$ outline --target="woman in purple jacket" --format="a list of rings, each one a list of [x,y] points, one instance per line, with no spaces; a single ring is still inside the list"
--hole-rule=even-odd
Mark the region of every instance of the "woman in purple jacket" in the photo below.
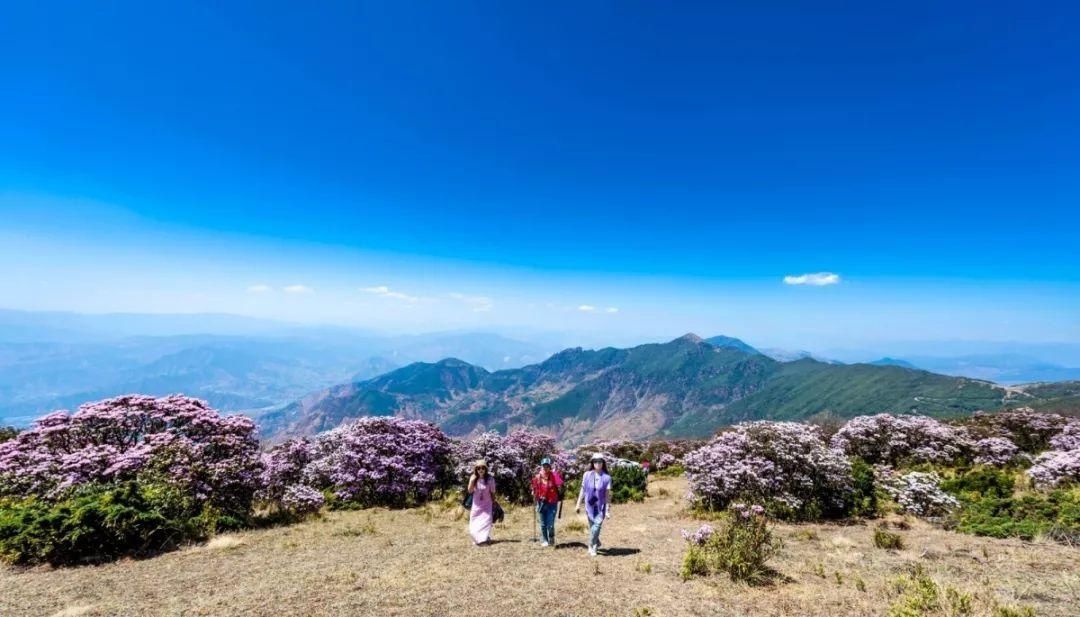
[[[600,546],[600,532],[604,520],[610,516],[608,508],[609,496],[611,488],[611,477],[608,472],[605,459],[599,452],[592,456],[590,463],[591,469],[584,474],[579,495],[574,510],[579,513],[584,499],[586,506],[586,513],[590,528],[590,534],[589,555],[595,557]]]

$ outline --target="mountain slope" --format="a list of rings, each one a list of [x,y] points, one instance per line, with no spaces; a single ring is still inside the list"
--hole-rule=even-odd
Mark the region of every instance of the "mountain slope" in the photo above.
[[[738,338],[720,335],[705,339],[705,342],[717,347],[724,347],[736,349],[744,352],[753,354],[761,352]]]
[[[1022,395],[985,382],[893,366],[831,364],[808,359],[785,363],[727,346],[718,347],[690,334],[667,343],[643,345],[627,349],[565,350],[543,362],[518,369],[491,372],[458,360],[413,364],[365,382],[347,384],[321,391],[258,419],[264,436],[272,439],[318,432],[363,415],[394,415],[433,421],[454,436],[485,430],[504,431],[523,426],[543,429],[570,443],[595,438],[708,435],[721,425],[756,418],[795,419],[826,412],[846,417],[882,411],[907,412],[947,415],[1001,407],[1009,397]]]

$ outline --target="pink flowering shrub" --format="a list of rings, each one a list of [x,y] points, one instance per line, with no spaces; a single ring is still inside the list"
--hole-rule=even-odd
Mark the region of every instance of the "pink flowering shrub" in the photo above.
[[[942,478],[935,473],[915,472],[900,474],[887,467],[879,466],[877,470],[880,484],[904,511],[922,517],[938,517],[947,515],[960,506],[957,499],[941,488]]]
[[[1039,487],[1050,488],[1077,483],[1080,483],[1080,422],[1070,420],[1058,434],[1048,440],[1050,445],[1053,449],[1038,455],[1027,472],[1032,481]]]
[[[295,515],[303,515],[316,513],[324,506],[325,499],[322,493],[308,486],[300,484],[294,484],[288,486],[284,491],[280,501],[282,509]]]
[[[449,485],[451,443],[441,430],[427,422],[390,417],[366,417],[316,436],[310,448],[310,461],[304,469],[302,481],[312,488],[332,490],[341,507],[401,506],[426,500],[437,489]]]
[[[1033,482],[1040,487],[1051,488],[1080,482],[1080,448],[1062,451],[1054,450],[1044,452],[1036,457],[1032,466],[1027,471]]]
[[[732,430],[719,435],[706,445],[686,455],[684,463],[689,481],[691,496],[697,506],[712,509],[724,509],[734,501],[747,500],[763,503],[777,516],[796,519],[811,519],[840,516],[850,510],[853,491],[850,462],[840,453],[826,447],[816,426],[786,422],[753,422],[738,425]]]
[[[1061,432],[1050,439],[1049,442],[1052,449],[1060,451],[1080,450],[1080,421],[1073,421],[1065,426]]]
[[[974,444],[976,453],[974,461],[978,464],[1000,467],[1010,464],[1016,459],[1019,449],[1011,440],[1001,437],[991,437],[979,440]]]
[[[171,486],[196,503],[205,503],[235,515],[247,516],[261,471],[255,424],[246,416],[223,416],[200,400],[177,395],[159,398],[131,395],[85,404],[74,414],[56,412],[39,419],[32,427],[0,445],[0,496],[38,496],[48,499],[61,499],[78,487],[91,484],[109,484],[128,480],[155,481]]]
[[[1070,426],[1080,425],[1078,421],[1058,414],[1037,412],[1030,408],[1025,407],[1012,410],[989,414],[978,412],[964,422],[973,433],[981,437],[1001,437],[1009,439],[1023,452],[1033,454],[1048,449],[1053,438]]]
[[[322,494],[306,484],[304,478],[305,471],[312,460],[313,446],[307,438],[298,438],[281,443],[262,455],[262,470],[260,478],[260,488],[256,495],[256,499],[271,510],[296,515],[306,514],[319,510],[313,506],[316,500],[321,507],[323,500]],[[312,492],[319,494],[317,501]]]
[[[457,442],[454,447],[455,474],[463,483],[469,475],[476,460],[483,459],[488,463],[489,472],[495,476],[498,492],[519,503],[528,503],[531,499],[530,481],[544,457],[556,457],[555,439],[547,434],[522,430],[517,430],[506,436],[493,432],[483,433],[470,440]],[[553,458],[554,467],[566,476],[568,470],[561,465],[571,466],[572,457],[563,452],[560,458]]]
[[[848,421],[831,439],[831,447],[852,456],[857,456],[872,464],[896,465],[923,462],[949,464],[961,461],[971,454],[974,444],[965,429],[948,425],[926,416],[897,416],[889,414],[878,414],[870,416],[859,416]]]
[[[673,455],[669,453],[663,453],[658,458],[655,464],[656,469],[659,471],[670,467],[678,462],[678,459]]]

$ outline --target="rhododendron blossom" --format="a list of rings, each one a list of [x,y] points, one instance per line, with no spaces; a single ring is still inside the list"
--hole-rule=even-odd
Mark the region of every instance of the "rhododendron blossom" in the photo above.
[[[917,516],[928,517],[943,516],[959,506],[957,499],[940,488],[941,478],[936,473],[910,472],[901,475],[886,466],[878,466],[875,470],[880,483],[903,510]]]
[[[737,499],[748,499],[778,507],[785,515],[800,518],[837,515],[843,511],[852,492],[851,464],[843,455],[826,447],[816,426],[785,422],[752,422],[738,425],[731,431],[720,434],[705,446],[687,454],[684,459],[692,498],[698,505],[720,510]]]
[[[1002,437],[992,437],[975,441],[975,448],[976,452],[975,463],[994,466],[1003,466],[1012,462],[1016,457],[1019,452],[1019,448],[1010,440]]]
[[[49,499],[64,497],[72,488],[91,483],[105,483],[144,478],[172,485],[197,502],[207,502],[232,512],[246,512],[260,480],[261,467],[255,426],[251,419],[244,416],[222,416],[203,401],[178,395],[157,398],[138,395],[129,395],[82,405],[74,415],[61,411],[44,416],[14,439],[0,444],[0,495],[39,496]]]
[[[1064,427],[1062,431],[1049,440],[1050,445],[1052,449],[1060,451],[1080,450],[1080,421],[1073,421]]]
[[[553,465],[565,474],[569,471],[564,465],[570,466],[572,459],[565,453],[560,455],[556,451],[554,438],[546,434],[517,429],[506,437],[494,432],[483,433],[470,440],[457,442],[454,446],[455,474],[464,481],[472,471],[472,464],[479,459],[487,461],[489,473],[495,475],[498,491],[516,501],[525,502],[530,499],[530,480],[539,468],[540,461],[546,457],[553,457]]]
[[[1076,427],[1080,424],[1077,420],[1056,414],[1037,412],[1027,406],[1014,410],[992,413],[977,412],[965,423],[981,437],[1004,437],[1015,443],[1022,452],[1037,453],[1050,447],[1055,436],[1072,427]]]
[[[1080,448],[1062,451],[1055,450],[1044,452],[1036,457],[1033,466],[1026,471],[1036,485],[1050,488],[1072,483],[1080,483]]]
[[[887,413],[869,416],[858,416],[848,421],[832,438],[830,446],[852,456],[858,456],[869,463],[896,465],[906,462],[952,463],[970,454],[975,445],[964,429],[948,425],[926,416],[895,416]]]
[[[377,505],[398,506],[428,498],[438,487],[447,485],[449,479],[451,443],[441,430],[427,422],[390,417],[366,417],[317,436],[311,445],[310,462],[304,469],[303,481],[312,487],[332,489],[338,499],[366,506]]]

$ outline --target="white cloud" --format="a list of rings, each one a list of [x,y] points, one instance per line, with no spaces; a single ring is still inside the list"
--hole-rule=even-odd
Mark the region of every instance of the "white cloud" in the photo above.
[[[579,311],[586,312],[593,312],[597,309],[593,306],[589,305],[580,305],[578,308]]]
[[[257,285],[252,285],[247,288],[247,293],[265,293],[271,291],[272,288],[268,285],[264,284],[255,284]]]
[[[841,279],[839,275],[831,272],[820,272],[816,273],[810,273],[799,275],[788,275],[784,277],[783,282],[788,285],[825,286],[838,284]]]
[[[299,284],[296,284],[283,287],[283,291],[287,293],[294,294],[309,294],[315,292],[312,288]]]
[[[493,306],[491,298],[484,296],[473,296],[454,292],[447,295],[451,298],[459,301],[471,307],[473,312],[486,312],[491,310]]]
[[[421,298],[401,292],[392,290],[387,286],[383,285],[379,286],[361,288],[361,291],[378,296],[396,299],[411,303],[417,302]]]
[[[612,314],[620,312],[618,307],[607,307],[605,311],[607,313]]]

